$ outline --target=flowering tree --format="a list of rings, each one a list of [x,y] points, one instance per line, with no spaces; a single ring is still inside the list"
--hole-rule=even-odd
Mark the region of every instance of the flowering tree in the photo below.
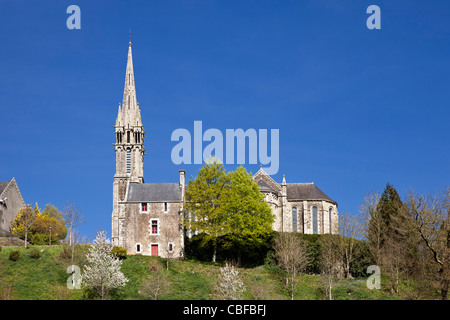
[[[104,231],[99,231],[86,257],[89,263],[85,266],[82,278],[82,282],[83,286],[93,289],[99,294],[102,300],[103,300],[110,290],[116,288],[125,286],[128,280],[120,270],[122,261],[111,253],[113,247],[111,244]]]
[[[220,268],[220,273],[218,278],[217,291],[218,298],[226,300],[239,300],[242,296],[245,290],[244,284],[239,276],[239,271],[235,267],[228,263],[224,267]]]

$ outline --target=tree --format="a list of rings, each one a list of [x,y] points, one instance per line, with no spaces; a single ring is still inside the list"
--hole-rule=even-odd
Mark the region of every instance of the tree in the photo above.
[[[21,209],[12,224],[12,230],[14,234],[25,240],[25,246],[26,248],[28,243],[44,245],[49,243],[50,235],[53,242],[56,242],[65,238],[67,231],[64,225],[64,220],[61,214],[56,207],[50,204],[46,205],[45,209],[41,212],[36,202],[34,209],[33,210],[29,204],[26,208]]]
[[[297,273],[305,270],[310,260],[310,256],[308,252],[307,242],[301,239],[294,233],[289,233],[283,232],[278,234],[278,235],[275,239],[274,249],[276,258],[280,267],[286,271],[286,280],[285,282],[286,288],[290,288],[291,294],[292,301],[294,297],[294,292],[296,285],[295,278]]]
[[[333,299],[332,293],[332,289],[334,285],[334,278],[340,278],[342,271],[342,266],[341,264],[342,260],[341,249],[340,251],[336,235],[331,235],[327,234],[322,236],[319,241],[321,253],[320,259],[321,271],[326,280],[326,293],[329,300]]]
[[[69,245],[71,246],[73,241],[75,229],[78,225],[84,222],[85,222],[85,220],[80,211],[76,206],[75,204],[71,203],[70,203],[63,208],[62,215],[65,221],[66,226],[67,226],[69,241]]]
[[[51,236],[51,241],[54,243],[64,239],[67,234],[67,229],[65,226],[64,220],[60,211],[54,206],[48,203],[42,212],[38,210],[37,213],[36,220],[32,228],[32,235],[31,239],[33,244],[39,244],[41,245],[48,244]]]
[[[191,179],[188,183],[185,194],[186,201],[185,208],[185,218],[184,223],[190,233],[204,233],[206,242],[211,240],[213,244],[213,251],[212,262],[216,261],[218,238],[228,233],[228,215],[223,205],[223,198],[227,193],[227,189],[229,182],[229,177],[225,172],[223,165],[216,161],[206,162],[200,170],[195,180]]]
[[[347,279],[351,277],[350,270],[350,266],[354,259],[354,255],[358,240],[362,233],[362,228],[358,217],[344,212],[339,215],[339,235],[336,237],[338,248],[342,257],[342,263],[345,276]]]
[[[376,265],[381,265],[381,257],[382,239],[385,232],[385,227],[380,213],[377,209],[377,205],[381,195],[377,192],[373,192],[365,195],[363,201],[360,206],[360,212],[363,216],[365,221],[365,230],[364,234],[369,243],[369,248]]]
[[[161,229],[161,234],[163,241],[162,247],[165,253],[166,265],[166,270],[169,270],[169,262],[173,259],[175,254],[174,245],[179,237],[180,237],[179,228],[176,229],[172,226],[179,225],[179,217],[177,216],[167,217],[166,222]]]
[[[16,235],[25,240],[25,249],[27,248],[28,240],[28,234],[32,229],[36,223],[37,217],[39,210],[36,202],[34,209],[31,208],[31,205],[27,205],[26,207],[19,210],[18,214],[15,219],[11,224],[12,229],[12,233]]]
[[[220,273],[218,277],[217,289],[217,298],[225,300],[240,300],[245,290],[244,282],[240,279],[238,269],[234,266],[227,262],[224,267],[220,268]]]
[[[447,300],[450,281],[450,220],[449,216],[450,212],[450,187],[441,193],[441,196],[422,195],[414,192],[409,192],[407,202],[408,208],[413,220],[414,227],[417,232],[421,245],[422,259],[427,260],[433,275],[433,280],[439,283],[442,300]]]
[[[82,278],[82,285],[95,290],[101,298],[103,300],[110,291],[112,289],[125,286],[128,280],[121,271],[121,267],[122,261],[118,258],[111,254],[112,246],[104,231],[99,231],[86,256],[88,263],[84,268]]]
[[[252,175],[246,171],[245,167],[241,166],[234,171],[229,173],[229,188],[227,188],[223,203],[224,209],[227,213],[227,226],[228,232],[227,239],[232,246],[238,249],[238,264],[240,264],[241,258],[241,253],[244,248],[251,250],[265,241],[272,232],[272,225],[274,217],[270,208],[264,200],[264,195],[260,192],[259,187],[253,180]]]
[[[141,292],[144,296],[153,300],[158,300],[162,296],[166,295],[170,290],[170,283],[166,274],[161,270],[159,269],[151,272],[151,274],[143,283]]]

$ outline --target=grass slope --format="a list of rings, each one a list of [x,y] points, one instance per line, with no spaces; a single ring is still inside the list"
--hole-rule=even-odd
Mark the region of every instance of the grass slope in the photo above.
[[[62,246],[34,246],[26,250],[22,247],[3,247],[0,253],[0,298],[7,299],[25,300],[86,299],[85,290],[69,290],[66,285],[67,279],[71,275],[65,272],[71,261],[61,257]],[[137,256],[129,256],[123,260],[122,271],[129,280],[127,285],[113,294],[111,299],[127,299],[138,300],[145,299],[141,292],[143,281],[153,274],[152,270],[159,269],[165,274],[170,282],[170,290],[160,299],[173,300],[200,300],[213,299],[212,292],[219,273],[220,264],[215,264],[193,260],[177,261],[171,262],[169,271],[165,271],[165,262],[161,257]],[[276,266],[260,266],[253,268],[243,268],[239,270],[246,287],[244,299],[274,299],[279,300],[290,299],[290,292],[284,288],[284,272]],[[334,299],[366,300],[379,299],[399,299],[397,295],[390,295],[382,290],[370,290],[365,287],[366,279],[337,281],[333,290]],[[317,275],[299,274],[297,278],[297,288],[294,295],[295,299],[308,300],[326,299],[324,278]],[[21,254],[20,258],[16,261],[9,260],[9,253],[13,250],[19,250]],[[34,259],[29,255],[34,248],[40,251],[40,258]],[[78,265],[82,270],[83,260],[79,260]]]

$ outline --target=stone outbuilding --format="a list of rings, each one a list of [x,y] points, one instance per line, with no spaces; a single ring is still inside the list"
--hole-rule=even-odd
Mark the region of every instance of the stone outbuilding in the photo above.
[[[0,236],[6,236],[11,234],[11,223],[16,217],[20,209],[26,206],[21,193],[19,189],[18,185],[14,177],[8,181],[0,182]]]

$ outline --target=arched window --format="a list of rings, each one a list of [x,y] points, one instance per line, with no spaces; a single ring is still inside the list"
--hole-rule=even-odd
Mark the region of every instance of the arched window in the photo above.
[[[130,173],[131,171],[131,150],[132,149],[128,148],[126,150],[126,173]]]
[[[318,210],[317,206],[313,206],[312,209],[312,222],[313,234],[318,234]]]
[[[293,206],[295,207],[292,207],[292,232],[297,232],[297,207]]]
[[[127,131],[127,143],[130,143],[131,142],[130,131]]]
[[[329,232],[331,235],[332,231],[332,218],[333,210],[331,206],[329,209]]]

